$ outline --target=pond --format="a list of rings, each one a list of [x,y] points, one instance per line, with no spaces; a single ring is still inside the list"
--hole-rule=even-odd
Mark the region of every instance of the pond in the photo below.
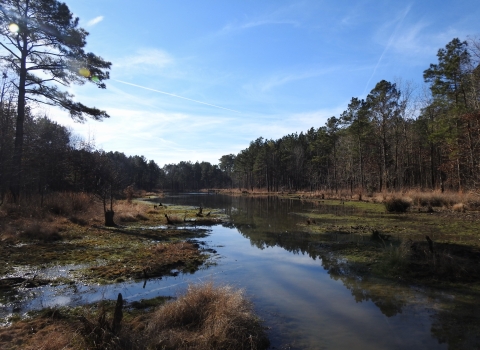
[[[201,194],[168,195],[160,200],[164,204],[211,208],[215,212],[228,214],[230,223],[212,226],[207,237],[196,240],[215,253],[207,264],[195,272],[159,279],[99,286],[77,284],[54,287],[47,286],[26,291],[3,303],[0,316],[13,312],[23,312],[48,306],[79,305],[105,299],[115,299],[120,291],[128,302],[160,296],[174,296],[183,293],[189,283],[212,281],[216,284],[228,284],[244,289],[268,328],[272,349],[437,349],[458,348],[472,349],[480,347],[479,319],[480,307],[462,295],[405,285],[396,282],[369,279],[350,270],[340,257],[314,249],[318,236],[306,231],[304,214],[313,210],[329,212],[339,223],[345,215],[378,215],[343,205],[324,205],[296,199],[282,199],[275,197],[237,197]],[[75,273],[76,266],[57,267],[61,274]],[[361,241],[362,237],[350,235],[348,239]]]
[[[328,254],[319,254],[314,248],[316,236],[305,232],[305,218],[302,214],[313,210],[332,213],[340,222],[345,215],[377,215],[342,205],[325,205],[300,200],[282,199],[275,197],[232,197],[217,195],[191,195],[175,195],[162,200],[166,203],[218,208],[230,216],[232,225],[214,226],[207,242],[221,255],[215,268],[210,270],[219,273],[210,277],[217,283],[228,283],[245,289],[255,304],[258,312],[269,328],[273,348],[318,349],[408,349],[478,348],[480,344],[478,332],[480,308],[464,301],[461,295],[453,295],[423,288],[408,287],[392,281],[381,281],[369,280],[349,270],[342,260]]]

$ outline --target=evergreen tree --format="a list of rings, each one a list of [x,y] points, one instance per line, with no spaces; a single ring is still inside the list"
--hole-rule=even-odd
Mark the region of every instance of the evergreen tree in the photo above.
[[[32,101],[60,107],[69,111],[72,118],[78,121],[83,121],[86,115],[96,120],[108,118],[107,113],[94,107],[88,107],[73,100],[73,96],[67,92],[59,90],[58,85],[68,87],[71,83],[82,84],[88,81],[94,83],[100,88],[105,88],[103,81],[109,78],[108,70],[111,64],[95,54],[84,52],[88,32],[78,26],[79,19],[74,17],[65,3],[54,0],[3,0],[0,6],[0,45],[3,49],[0,59],[16,73],[18,79],[16,83],[18,91],[16,129],[13,163],[13,179],[12,192],[15,198],[19,196],[24,129],[24,124],[27,102]]]

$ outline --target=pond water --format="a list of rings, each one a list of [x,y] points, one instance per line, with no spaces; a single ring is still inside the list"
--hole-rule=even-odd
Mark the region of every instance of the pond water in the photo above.
[[[30,290],[3,304],[1,313],[22,312],[47,306],[64,305],[78,305],[103,299],[115,299],[119,291],[129,301],[182,294],[189,283],[212,281],[216,284],[229,284],[245,289],[248,296],[253,302],[258,313],[268,327],[272,349],[414,349],[480,348],[478,328],[480,310],[478,306],[462,304],[462,296],[405,286],[390,282],[369,280],[350,271],[343,261],[327,253],[319,254],[313,248],[314,236],[302,231],[301,223],[306,221],[300,214],[313,210],[328,211],[338,216],[355,214],[355,209],[344,206],[317,205],[299,200],[283,200],[273,197],[258,198],[195,194],[162,197],[162,203],[169,205],[186,205],[211,208],[230,216],[230,224],[213,226],[209,235],[198,240],[217,252],[208,264],[196,272],[142,282],[128,282],[106,286],[75,285],[37,288]]]

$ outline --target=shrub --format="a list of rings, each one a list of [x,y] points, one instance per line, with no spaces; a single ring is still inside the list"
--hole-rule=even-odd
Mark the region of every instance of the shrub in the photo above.
[[[19,236],[23,238],[48,242],[55,241],[63,239],[58,232],[58,229],[49,226],[41,225],[36,222],[30,224],[22,231],[21,231]]]
[[[76,216],[71,216],[69,219],[69,221],[75,224],[82,226],[86,226],[88,224],[87,220],[84,219]]]
[[[466,206],[462,203],[458,203],[454,205],[453,204],[452,210],[458,212],[465,212],[466,208]]]
[[[269,342],[261,322],[254,313],[252,303],[246,299],[242,290],[234,290],[231,286],[214,287],[212,283],[195,286],[189,286],[187,293],[176,300],[165,304],[155,312],[147,328],[147,341],[152,348],[165,349],[263,349],[268,348]]]
[[[392,197],[390,198],[385,200],[384,205],[385,203],[385,207],[388,212],[406,212],[410,206],[410,202],[402,198],[396,197]]]
[[[116,216],[120,222],[131,222],[146,221],[150,219],[146,216],[149,206],[142,204],[132,202],[131,204],[126,201],[119,201],[115,207]]]
[[[71,215],[75,213],[85,212],[88,211],[93,204],[93,196],[82,192],[78,193],[72,192],[57,192],[48,195],[45,200],[44,205],[48,210],[51,213],[55,215]]]
[[[445,192],[443,193],[434,191],[432,192],[408,191],[407,196],[411,198],[414,203],[419,206],[444,207],[442,206],[448,207],[461,202],[464,200],[464,195],[460,193],[454,192]]]

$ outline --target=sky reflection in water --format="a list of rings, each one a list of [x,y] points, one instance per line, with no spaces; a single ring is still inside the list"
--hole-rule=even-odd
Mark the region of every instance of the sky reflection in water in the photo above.
[[[234,227],[214,226],[210,235],[200,240],[219,253],[211,259],[218,264],[193,273],[147,281],[144,289],[144,281],[128,282],[106,286],[77,286],[45,287],[28,291],[14,302],[6,303],[0,312],[4,315],[16,307],[23,311],[58,305],[78,305],[106,299],[115,299],[119,292],[128,302],[160,296],[173,296],[182,293],[189,283],[213,281],[217,284],[230,284],[245,289],[265,323],[269,327],[272,346],[278,349],[290,346],[295,349],[408,349],[442,349],[447,347],[431,335],[433,307],[425,295],[408,288],[386,285],[365,281],[360,277],[334,272],[335,261],[313,255],[305,242],[301,242],[301,233],[297,249],[295,245],[295,234],[283,234],[296,228],[296,219],[287,213],[310,208],[303,203],[299,208],[283,208],[278,202],[278,211],[263,206],[263,212],[268,213],[269,220],[259,219],[250,208],[237,210],[233,221],[236,226],[245,228],[240,230]],[[267,229],[282,244],[261,243]],[[210,198],[203,197],[199,199],[204,202]],[[192,203],[199,206],[204,203]],[[259,239],[256,234],[263,235]]]

